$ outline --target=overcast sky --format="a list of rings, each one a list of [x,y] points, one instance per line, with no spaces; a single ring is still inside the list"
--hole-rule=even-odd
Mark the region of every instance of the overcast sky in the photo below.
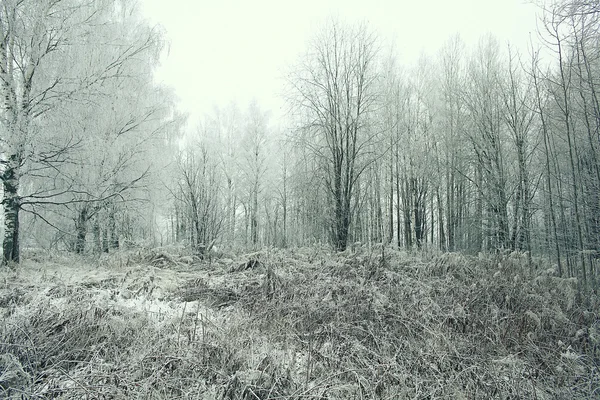
[[[170,48],[157,72],[157,80],[174,87],[181,101],[182,110],[190,113],[193,122],[214,105],[224,105],[234,100],[244,109],[250,99],[256,98],[263,109],[272,109],[276,115],[281,103],[278,95],[286,68],[306,49],[306,43],[312,32],[329,16],[336,15],[345,20],[365,20],[388,42],[394,41],[402,62],[409,64],[415,61],[423,51],[431,55],[452,35],[459,33],[468,44],[474,43],[482,35],[488,32],[494,33],[503,44],[509,40],[517,46],[524,46],[529,40],[529,32],[535,32],[535,7],[523,0],[321,0],[141,0],[144,13],[154,23],[160,23],[167,31]]]

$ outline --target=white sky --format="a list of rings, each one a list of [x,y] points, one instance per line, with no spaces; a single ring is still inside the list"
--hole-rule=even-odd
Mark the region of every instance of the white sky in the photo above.
[[[252,0],[141,0],[144,13],[154,23],[160,23],[167,31],[170,48],[157,72],[156,79],[175,88],[182,110],[190,113],[192,123],[216,104],[222,106],[236,100],[242,109],[252,98],[256,98],[263,109],[271,109],[276,116],[281,105],[279,94],[283,76],[287,68],[306,48],[307,40],[327,16],[337,15],[346,20],[366,20],[385,40],[394,41],[402,62],[413,63],[423,51],[434,56],[436,51],[452,34],[460,33],[468,45],[476,42],[480,36],[488,32],[494,33],[503,44],[508,40],[523,49],[529,41],[529,32],[535,33],[535,7],[522,0]]]

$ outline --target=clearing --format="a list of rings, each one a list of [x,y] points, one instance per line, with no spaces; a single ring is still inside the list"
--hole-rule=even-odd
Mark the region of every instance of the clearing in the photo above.
[[[464,399],[487,398],[587,399],[600,397],[600,322],[597,309],[579,302],[575,280],[556,277],[554,269],[537,259],[531,267],[523,254],[466,256],[459,254],[409,253],[378,247],[337,254],[321,248],[272,249],[205,262],[193,259],[181,249],[130,250],[92,260],[67,255],[32,252],[16,270],[0,269],[0,398],[118,399]]]

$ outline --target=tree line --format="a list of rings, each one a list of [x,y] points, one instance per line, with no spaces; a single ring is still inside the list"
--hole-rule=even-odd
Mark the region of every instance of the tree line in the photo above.
[[[311,177],[319,177],[319,191],[308,191],[301,185],[291,198],[290,208],[302,227],[316,241],[329,240],[337,250],[344,251],[351,241],[394,244],[402,248],[433,248],[445,251],[517,251],[548,256],[557,266],[559,276],[580,277],[584,286],[596,287],[598,252],[600,248],[600,170],[598,162],[600,139],[600,110],[598,100],[599,26],[600,7],[596,2],[566,1],[540,10],[539,38],[523,53],[489,35],[482,37],[476,46],[468,50],[459,37],[450,38],[436,57],[423,56],[413,68],[401,68],[395,56],[385,56],[374,33],[365,25],[348,25],[334,19],[324,28],[290,76],[290,101],[295,123],[292,133],[294,144],[307,153],[302,166]]]
[[[289,68],[283,92],[288,110],[283,122],[277,121],[255,101],[247,106],[214,107],[193,130],[185,127],[185,116],[177,114],[174,94],[152,81],[152,74],[164,46],[162,32],[144,21],[134,3],[126,0],[83,2],[79,0],[3,0],[0,12],[1,137],[4,222],[4,261],[19,260],[19,232],[26,232],[25,245],[64,248],[80,253],[108,251],[126,242],[152,244],[185,243],[201,255],[216,243],[237,247],[284,246],[328,243],[341,252],[354,242],[387,244],[409,249],[438,249],[442,251],[518,251],[551,259],[561,276],[580,277],[585,286],[596,287],[600,234],[600,105],[598,95],[600,5],[587,1],[562,1],[539,9],[538,32],[525,52],[486,35],[473,47],[467,47],[458,36],[450,38],[436,56],[422,56],[415,65],[406,65],[368,25],[329,19],[307,44],[306,52]]]

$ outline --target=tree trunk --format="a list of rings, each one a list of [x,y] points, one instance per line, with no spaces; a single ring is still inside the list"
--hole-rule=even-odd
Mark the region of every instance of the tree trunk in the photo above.
[[[389,228],[388,226],[389,232],[389,236],[387,241],[388,245],[392,243],[394,235],[394,185],[393,162],[393,155],[390,159],[389,182],[389,213],[388,218]],[[394,143],[390,144],[390,149],[392,148]],[[390,150],[390,153],[393,154],[394,153]]]
[[[456,225],[455,196],[455,188],[454,183],[455,177],[453,169],[454,167],[454,163],[452,160],[451,168],[452,172],[448,171],[446,174],[447,179],[446,186],[446,211],[447,229],[448,251],[455,251],[455,229]]]
[[[548,130],[545,115],[543,109],[542,101],[539,84],[537,76],[537,58],[534,58],[532,64],[532,77],[535,91],[537,111],[540,117],[544,147],[545,161],[545,174],[549,203],[549,212],[552,224],[552,229],[556,254],[558,270],[558,274],[561,278],[563,275],[563,269],[561,259],[560,245],[559,243],[555,210],[553,202],[553,196],[551,178],[551,166],[550,147],[548,135]]]
[[[102,250],[104,253],[108,253],[110,248],[109,238],[109,234],[108,229],[107,230],[106,228],[102,230]]]
[[[410,180],[413,199],[412,201],[414,220],[415,241],[418,249],[420,249],[427,238],[426,236],[427,230],[426,212],[427,190],[424,179],[412,178]]]
[[[84,253],[85,249],[85,245],[87,233],[88,208],[86,204],[79,212],[77,216],[76,223],[76,234],[75,251],[78,255]]]
[[[247,245],[248,243],[249,219],[250,221],[248,207],[246,203],[243,203],[244,213],[244,245]]]
[[[335,203],[335,222],[334,243],[336,251],[343,251],[347,248],[348,231],[349,225],[348,223],[349,219],[346,211],[344,208],[344,201],[340,194],[339,196],[336,196]]]
[[[251,233],[251,237],[252,245],[255,246],[258,244],[258,189],[256,183],[252,195],[252,199],[251,222],[251,228],[250,226]]]
[[[397,244],[398,248],[402,248],[402,238],[401,231],[402,233],[401,202],[401,189],[400,180],[398,152],[398,146],[396,146],[396,174],[395,178],[396,190],[396,215],[397,237]]]
[[[18,194],[19,178],[18,163],[14,162],[14,166],[7,166],[2,176],[4,195],[2,202],[4,208],[5,222],[5,228],[3,246],[3,259],[5,263],[9,262],[20,263],[19,221],[20,199]],[[15,156],[10,156],[11,161],[17,161]]]
[[[411,209],[412,205],[411,196],[410,183],[409,179],[405,179],[403,204],[404,216],[404,234],[405,238],[404,243],[407,249],[411,249],[413,244],[412,241],[412,216]]]
[[[332,195],[333,206],[334,210],[334,219],[332,236],[334,246],[336,251],[342,251],[346,250],[349,231],[350,216],[349,215],[350,209],[349,204],[350,200],[347,196],[351,195],[342,189],[342,164],[337,160],[334,164]]]
[[[227,234],[229,237],[229,243],[233,243],[235,239],[235,203],[233,191],[233,182],[231,177],[227,176],[227,205],[228,207],[226,216],[227,222]]]
[[[442,252],[447,250],[446,244],[445,229],[444,222],[443,218],[444,212],[439,186],[436,189],[436,196],[438,211],[438,223],[439,247]]]
[[[119,237],[117,229],[116,220],[116,212],[113,206],[110,211],[109,215],[109,219],[110,241],[110,248],[113,249],[118,249],[119,247]]]
[[[430,206],[431,218],[430,237],[430,241],[432,248],[434,243],[435,237],[435,212],[434,197],[433,192],[430,198],[431,201]]]
[[[471,238],[472,247],[474,252],[478,252],[482,251],[483,237],[483,199],[482,195],[481,190],[477,190],[476,205],[475,215],[474,222],[475,225],[474,234]],[[477,168],[475,172],[476,176],[476,187],[481,188],[482,186],[483,180],[481,172],[481,169]],[[470,230],[470,234],[473,234],[472,230]]]
[[[93,231],[93,250],[95,254],[100,254],[102,251],[102,246],[101,233],[100,222],[99,213],[96,213],[94,220],[92,229]]]
[[[235,243],[236,237],[236,228],[237,222],[236,218],[237,202],[237,196],[235,195],[233,196],[232,205],[231,215],[232,227],[231,225],[232,244]]]
[[[376,166],[373,170],[373,180],[374,184],[373,189],[369,191],[371,199],[371,203],[370,207],[372,215],[371,225],[372,233],[371,238],[372,242],[377,243],[383,243],[383,212],[381,202],[381,194],[380,187],[381,189],[380,178],[378,171]]]
[[[568,90],[570,83],[570,72],[568,77],[566,76],[562,50],[562,43],[558,40],[558,47],[559,65],[561,96],[565,129],[567,140],[573,193],[573,203],[575,215],[575,228],[577,232],[578,245],[577,249],[580,255],[581,268],[582,274],[583,286],[587,287],[586,262],[584,252],[582,218],[581,219],[579,192],[580,182],[577,178],[577,170],[575,164],[578,154],[575,141],[571,118],[571,113]]]

